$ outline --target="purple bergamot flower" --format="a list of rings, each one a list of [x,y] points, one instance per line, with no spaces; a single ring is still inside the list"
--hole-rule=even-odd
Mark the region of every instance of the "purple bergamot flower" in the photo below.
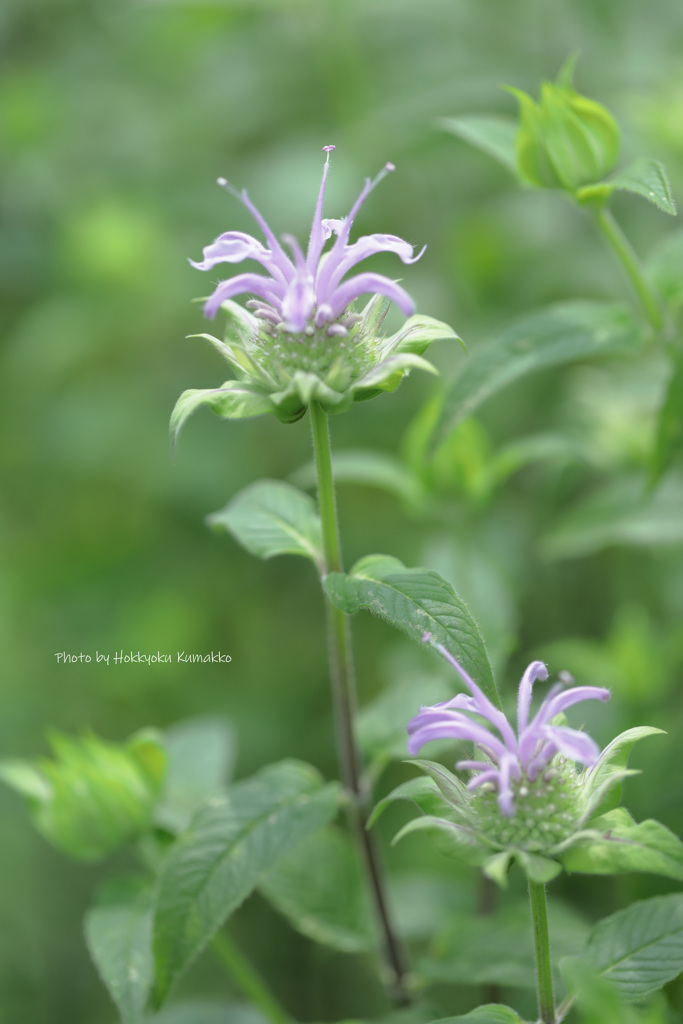
[[[450,739],[473,743],[474,755],[461,758],[454,767],[469,774],[466,782],[437,762],[418,760],[414,762],[426,776],[405,782],[380,802],[371,817],[371,824],[391,801],[404,798],[417,804],[423,814],[403,827],[394,841],[414,831],[435,830],[450,853],[463,863],[481,866],[486,874],[504,886],[511,861],[517,860],[532,880],[545,883],[557,875],[566,863],[572,869],[608,872],[626,869],[666,871],[645,866],[638,860],[638,828],[624,809],[617,808],[618,796],[613,790],[632,772],[626,764],[634,742],[662,731],[641,725],[617,736],[602,752],[588,735],[567,726],[564,711],[586,699],[608,700],[609,690],[592,686],[567,686],[573,680],[566,674],[553,686],[533,716],[531,712],[533,682],[549,677],[545,664],[534,660],[523,674],[518,693],[516,728],[492,702],[444,646],[425,633],[424,637],[456,670],[470,692],[421,710],[408,724],[408,751],[413,757],[428,741]],[[608,849],[611,845],[621,848],[621,860],[617,863]],[[594,848],[598,850],[594,860],[583,852]]]
[[[470,771],[472,775],[467,787],[470,792],[481,788],[484,792],[495,792],[499,811],[507,818],[514,816],[519,802],[529,797],[532,790],[545,791],[558,772],[550,766],[556,761],[563,763],[576,762],[591,765],[597,761],[600,751],[594,741],[585,733],[554,722],[557,716],[573,705],[589,699],[609,700],[609,690],[600,687],[584,686],[565,689],[562,681],[557,683],[546,697],[534,717],[529,720],[533,684],[537,679],[546,680],[549,672],[542,661],[534,661],[528,666],[519,685],[517,711],[517,733],[502,711],[493,704],[442,644],[435,648],[454,666],[472,695],[458,694],[452,699],[430,707],[423,707],[408,725],[408,752],[414,756],[429,740],[450,738],[471,741],[482,754],[484,759],[465,759],[457,762],[456,768]],[[499,736],[468,716],[473,713],[485,719]]]
[[[360,262],[378,252],[394,252],[405,265],[415,262],[423,255],[426,245],[414,256],[414,246],[394,235],[376,234],[361,237],[354,244],[349,244],[350,231],[356,216],[370,192],[395,167],[388,162],[374,180],[368,179],[347,217],[339,220],[323,219],[322,213],[331,152],[335,146],[325,146],[327,155],[307,249],[305,256],[297,239],[288,235],[283,240],[292,255],[287,254],[245,191],[239,193],[223,178],[218,182],[246,206],[263,232],[267,247],[250,235],[236,231],[225,232],[203,250],[203,261],[190,263],[199,270],[208,271],[220,263],[238,263],[251,258],[262,265],[269,276],[251,273],[240,274],[220,283],[205,305],[205,315],[212,319],[224,301],[244,293],[257,296],[246,303],[272,335],[279,327],[291,334],[312,333],[323,329],[327,335],[346,336],[354,321],[347,311],[350,304],[364,293],[381,294],[394,301],[407,318],[415,312],[413,300],[396,282],[376,273],[365,273],[346,279],[346,275]],[[331,250],[323,257],[324,246],[333,234],[337,236]]]
[[[205,315],[213,319],[220,308],[229,318],[224,340],[202,333],[230,364],[237,377],[216,389],[184,391],[174,411],[170,425],[174,434],[198,405],[207,404],[223,418],[241,418],[271,412],[287,423],[302,417],[311,401],[318,401],[327,412],[343,411],[356,402],[396,388],[404,375],[414,368],[437,372],[421,355],[434,340],[458,338],[450,326],[416,313],[413,300],[399,283],[372,271],[352,273],[359,263],[378,253],[394,253],[406,266],[419,260],[425,247],[416,254],[413,245],[393,234],[374,233],[349,241],[354,220],[369,193],[395,167],[388,163],[373,180],[368,179],[346,219],[324,219],[323,209],[332,145],[328,147],[306,253],[295,238],[286,234],[280,242],[245,191],[239,192],[224,179],[218,181],[251,212],[263,235],[264,242],[242,231],[226,231],[203,250],[203,260],[191,264],[199,270],[210,271],[220,264],[236,264],[248,259],[260,264],[266,273],[246,271],[220,282],[204,304]],[[398,332],[386,338],[381,331],[389,303],[393,302],[408,320]],[[372,296],[364,309],[357,311],[353,305],[364,293]],[[250,295],[245,308],[232,300],[239,295]]]

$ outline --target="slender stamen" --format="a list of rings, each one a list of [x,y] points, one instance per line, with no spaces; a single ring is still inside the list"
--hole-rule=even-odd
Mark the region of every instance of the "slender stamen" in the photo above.
[[[317,202],[310,234],[306,262],[309,272],[313,273],[318,264],[326,238],[322,223],[322,212],[330,160],[330,154],[336,147],[331,145],[323,147],[323,151],[327,153]]]

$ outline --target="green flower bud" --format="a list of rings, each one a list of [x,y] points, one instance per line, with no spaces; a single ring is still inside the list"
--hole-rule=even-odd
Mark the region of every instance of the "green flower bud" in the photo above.
[[[617,159],[619,147],[619,129],[611,114],[601,105],[577,93],[571,83],[572,66],[568,65],[560,74],[556,83],[543,83],[539,104],[521,90],[510,89],[520,102],[520,120],[516,143],[517,171],[522,180],[536,187],[566,190],[573,193],[585,186],[597,183],[611,170]]]
[[[80,861],[95,862],[105,858],[149,829],[153,810],[159,796],[166,769],[166,755],[160,739],[152,730],[146,730],[136,734],[124,745],[110,744],[91,734],[75,740],[55,732],[49,739],[56,758],[32,762],[5,762],[0,765],[0,779],[26,797],[34,824],[45,838],[64,853]]]

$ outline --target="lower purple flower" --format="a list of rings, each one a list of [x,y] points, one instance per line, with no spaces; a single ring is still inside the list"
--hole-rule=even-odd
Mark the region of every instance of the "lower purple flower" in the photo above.
[[[531,662],[518,686],[517,733],[502,711],[496,708],[443,645],[435,644],[436,649],[454,666],[472,695],[458,694],[451,700],[429,707],[423,707],[408,725],[408,750],[412,757],[428,742],[435,739],[455,739],[471,741],[481,753],[481,758],[460,760],[455,767],[473,772],[467,788],[471,791],[484,787],[489,791],[495,791],[499,810],[506,817],[514,816],[516,796],[528,796],[529,784],[534,784],[550,767],[557,755],[567,760],[592,766],[601,754],[594,741],[584,733],[552,721],[572,705],[590,699],[609,700],[609,691],[601,687],[583,686],[566,689],[562,683],[556,684],[545,698],[535,716],[529,721],[533,682],[548,678],[546,666],[540,661]],[[485,719],[495,732],[471,718],[471,713]]]

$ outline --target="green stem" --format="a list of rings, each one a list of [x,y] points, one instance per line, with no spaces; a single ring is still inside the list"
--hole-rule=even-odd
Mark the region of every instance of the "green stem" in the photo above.
[[[237,946],[225,931],[220,931],[214,937],[211,944],[213,950],[243,993],[250,998],[253,1003],[261,1009],[271,1024],[292,1024],[292,1019],[276,1000],[256,970],[240,951]]]
[[[534,938],[536,960],[538,1001],[541,1024],[556,1024],[556,1019],[553,989],[552,968],[547,913],[545,885],[534,882],[529,879],[529,891]]]
[[[633,248],[610,211],[603,207],[595,212],[596,223],[604,236],[610,244],[624,267],[640,299],[650,324],[658,331],[663,327],[663,318],[661,306],[656,293],[647,279]]]
[[[366,827],[367,819],[363,796],[362,777],[362,762],[354,727],[356,705],[354,676],[349,623],[347,616],[326,599],[329,658],[337,735],[337,745],[342,781],[350,797],[350,810],[352,829],[361,852],[383,937],[386,957],[392,976],[391,988],[398,1003],[407,1003],[402,950],[390,919],[382,870],[373,838]],[[327,415],[316,401],[310,406],[317,478],[319,507],[322,526],[324,564],[322,568],[323,579],[328,572],[343,572]]]

